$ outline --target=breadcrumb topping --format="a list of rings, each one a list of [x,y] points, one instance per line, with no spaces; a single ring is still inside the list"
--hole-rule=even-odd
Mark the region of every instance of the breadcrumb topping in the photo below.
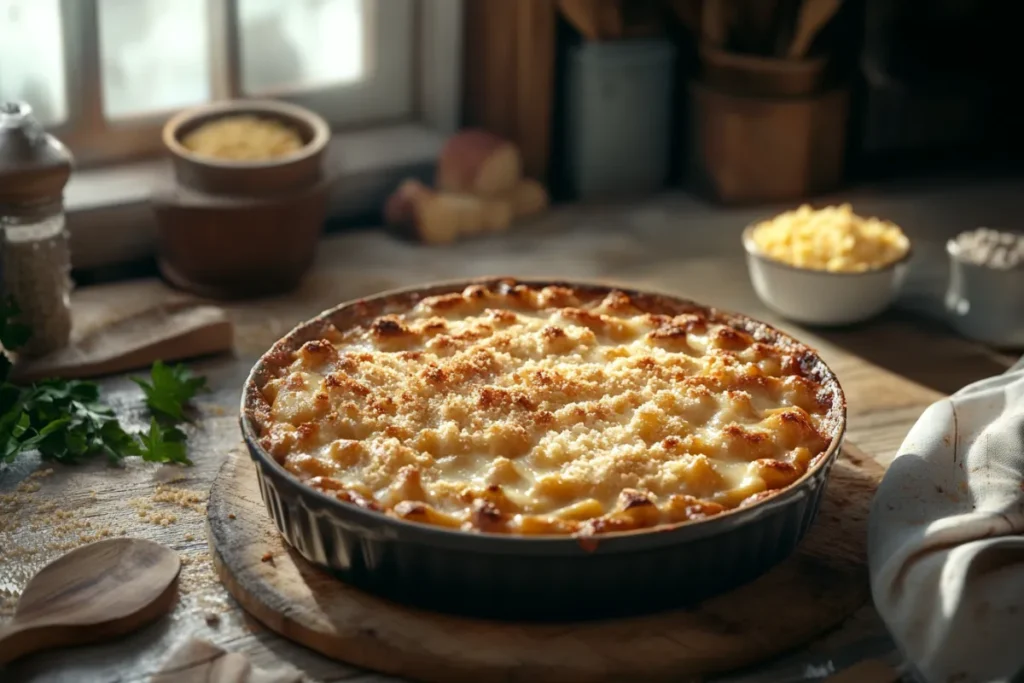
[[[346,329],[326,328],[322,337],[276,357],[278,372],[261,388],[267,407],[261,426],[262,445],[290,472],[311,487],[349,503],[413,521],[472,531],[525,534],[591,534],[700,519],[755,501],[798,480],[833,439],[838,389],[811,370],[812,351],[773,331],[769,334],[731,324],[727,317],[696,306],[669,312],[617,291],[594,293],[560,286],[537,288],[508,282],[499,286],[473,285],[460,292],[425,298],[402,310],[389,311]]]

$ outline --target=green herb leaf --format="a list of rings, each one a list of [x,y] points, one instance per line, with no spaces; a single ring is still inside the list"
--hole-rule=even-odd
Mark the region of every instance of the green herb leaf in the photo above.
[[[25,438],[20,441],[20,451],[23,452],[39,449],[41,444],[53,434],[63,428],[66,423],[66,419],[61,419],[50,423],[41,430],[34,434]],[[26,431],[30,426],[28,414],[24,414],[23,423],[26,427]]]
[[[33,386],[23,397],[23,406],[34,434],[31,446],[38,449],[43,458],[67,462],[76,462],[102,453],[115,463],[127,456],[140,454],[139,444],[121,426],[111,408],[99,402],[99,386],[92,382],[80,381],[47,380]]]
[[[140,455],[142,451],[136,438],[124,430],[118,421],[112,419],[101,426],[98,442],[102,451],[112,463],[116,463],[126,456]]]
[[[133,376],[132,380],[141,387],[146,396],[146,403],[152,411],[169,417],[178,422],[186,421],[184,405],[206,386],[206,379],[202,377],[195,377],[185,365],[166,366],[162,361],[156,361],[152,367],[150,375],[151,383]]]
[[[36,432],[32,430],[31,417],[25,409],[25,395],[16,386],[5,384],[0,387],[0,405],[2,409],[0,416],[0,461],[11,462],[21,453],[38,448],[40,443],[52,433],[61,428],[67,420],[61,419],[52,422],[41,431]]]
[[[169,367],[158,360],[151,369],[150,382],[132,378],[144,391],[147,404],[154,414],[148,432],[135,436],[125,431],[111,407],[101,402],[99,385],[90,381],[50,379],[26,388],[18,387],[6,381],[12,363],[5,354],[0,354],[0,462],[10,462],[23,452],[37,450],[44,459],[73,463],[102,454],[115,464],[129,456],[141,456],[148,461],[193,464],[187,456],[186,434],[169,422],[185,422],[184,405],[206,386],[206,378],[196,377],[183,365]],[[19,347],[29,339],[30,329],[13,321],[19,313],[13,301],[0,304],[0,344],[9,350]]]
[[[9,383],[0,383],[0,421],[9,416],[9,414],[13,412],[17,413],[21,411],[23,399],[23,391],[18,387]]]
[[[17,318],[20,314],[20,310],[12,298],[8,297],[4,302],[0,303],[0,344],[7,350],[13,351],[23,346],[31,336],[30,328],[18,322]]]
[[[23,411],[17,410],[4,414],[0,419],[0,462],[11,462],[22,452],[29,449],[21,438],[29,427],[29,418]]]
[[[176,427],[170,426],[166,427],[161,425],[155,416],[151,419],[149,431],[140,437],[142,446],[141,453],[143,460],[150,462],[193,464],[187,456],[186,435]]]

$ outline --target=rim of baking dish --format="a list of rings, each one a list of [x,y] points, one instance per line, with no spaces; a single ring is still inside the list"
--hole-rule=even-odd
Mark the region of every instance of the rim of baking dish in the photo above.
[[[302,501],[315,502],[317,508],[342,514],[373,536],[404,536],[406,540],[504,553],[549,552],[558,548],[617,550],[645,549],[711,536],[757,520],[796,498],[807,495],[818,477],[838,456],[847,426],[847,401],[836,375],[813,348],[770,325],[738,313],[699,304],[678,296],[595,282],[532,278],[489,277],[453,280],[391,290],[339,304],[302,323],[278,340],[253,366],[243,385],[240,409],[240,427],[252,458],[270,475],[293,490]],[[617,291],[645,304],[705,313],[710,321],[729,324],[754,335],[755,339],[779,342],[802,355],[802,361],[833,396],[827,419],[831,437],[828,447],[815,457],[804,474],[788,486],[768,492],[764,497],[748,505],[729,509],[707,518],[591,535],[563,534],[513,534],[455,529],[410,521],[340,501],[301,482],[259,444],[256,414],[267,405],[260,392],[276,357],[282,358],[309,340],[320,338],[316,333],[345,313],[353,310],[356,318],[368,319],[383,313],[407,310],[424,298],[459,292],[472,285],[494,288],[522,285],[534,288],[557,286],[572,288],[598,296]]]

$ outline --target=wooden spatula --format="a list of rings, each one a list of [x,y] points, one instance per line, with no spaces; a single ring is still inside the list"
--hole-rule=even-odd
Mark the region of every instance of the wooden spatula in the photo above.
[[[790,59],[801,59],[805,57],[814,40],[822,29],[835,14],[840,7],[840,0],[804,0],[801,6],[794,37],[787,54]]]
[[[233,342],[233,325],[225,311],[217,307],[184,303],[171,303],[160,305],[111,321],[91,333],[73,341],[68,347],[41,358],[17,359],[12,372],[12,379],[20,384],[52,377],[67,379],[96,377],[145,368],[158,359],[169,362],[193,358],[231,350]]]
[[[117,538],[94,543],[74,550],[44,567],[27,585],[17,605],[14,620],[0,627],[0,667],[26,655],[42,650],[112,639],[132,632],[167,613],[174,603],[181,560],[172,550],[154,542],[140,539]]]
[[[725,49],[729,38],[729,31],[731,20],[731,6],[727,4],[725,0],[705,0],[702,11],[702,39],[714,48]]]

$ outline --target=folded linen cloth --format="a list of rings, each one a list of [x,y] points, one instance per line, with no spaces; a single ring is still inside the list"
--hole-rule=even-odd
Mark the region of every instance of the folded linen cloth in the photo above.
[[[877,491],[869,520],[868,557],[874,603],[897,644],[921,677],[930,683],[973,683],[1010,681],[1024,672],[1024,464],[1024,358],[1007,373],[979,381],[930,406],[911,429]]]

